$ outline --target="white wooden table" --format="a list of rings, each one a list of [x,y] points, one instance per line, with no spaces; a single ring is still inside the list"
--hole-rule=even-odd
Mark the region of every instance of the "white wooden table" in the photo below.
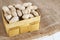
[[[57,32],[49,36],[45,36],[40,38],[32,39],[35,40],[60,40],[60,32]]]

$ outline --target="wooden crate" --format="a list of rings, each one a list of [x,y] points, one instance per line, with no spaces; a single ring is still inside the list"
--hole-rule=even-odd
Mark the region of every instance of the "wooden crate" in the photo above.
[[[40,16],[35,17],[30,19],[20,21],[9,24],[8,24],[3,15],[2,14],[3,21],[6,31],[8,35],[9,36],[13,36],[23,33],[30,32],[34,31],[39,30],[40,17]]]

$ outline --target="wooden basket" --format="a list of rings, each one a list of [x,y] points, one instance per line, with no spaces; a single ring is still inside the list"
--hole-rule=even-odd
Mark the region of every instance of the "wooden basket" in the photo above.
[[[35,17],[30,19],[20,21],[9,24],[8,24],[3,15],[2,13],[3,22],[7,33],[9,37],[10,36],[14,36],[22,33],[30,32],[34,31],[39,30],[40,20],[40,16]]]

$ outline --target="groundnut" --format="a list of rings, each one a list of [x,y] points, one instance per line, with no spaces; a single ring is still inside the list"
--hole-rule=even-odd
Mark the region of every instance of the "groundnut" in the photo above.
[[[13,17],[9,22],[9,23],[13,23],[19,21],[19,18],[16,16],[17,17]]]
[[[12,6],[14,5],[9,5],[8,8],[12,11],[16,11],[15,7]]]
[[[21,17],[24,19],[28,19],[29,17],[29,15],[25,14]]]
[[[15,7],[16,8],[20,10],[25,10],[25,7],[19,4],[16,4]]]
[[[34,17],[32,14],[25,14],[21,17],[24,19],[28,19]]]
[[[5,17],[8,22],[9,22],[9,21],[12,17],[12,15],[10,15],[4,14]]]
[[[37,12],[34,10],[32,10],[32,14],[35,16],[39,16],[38,12]]]
[[[12,12],[12,16],[17,16],[17,13],[16,12]]]
[[[32,9],[26,8],[28,9],[22,10],[23,14],[30,14],[31,10]]]
[[[39,8],[36,6],[29,6],[28,8],[32,10],[35,10]]]
[[[8,6],[11,11],[12,16],[17,16],[16,10],[15,7],[14,7],[11,5]]]
[[[26,10],[22,10],[23,15],[24,14],[27,14],[29,12]]]
[[[20,18],[22,16],[22,12],[19,10],[17,10],[17,14]]]
[[[28,14],[30,18],[35,17],[31,14]]]
[[[2,9],[4,12],[4,13],[8,14],[12,14],[11,13],[8,7],[7,6],[3,6]]]
[[[25,14],[28,14],[32,11],[28,9],[27,11],[27,9],[22,11],[24,15]]]
[[[33,4],[30,2],[26,3],[24,3],[23,6],[26,7],[31,6]]]

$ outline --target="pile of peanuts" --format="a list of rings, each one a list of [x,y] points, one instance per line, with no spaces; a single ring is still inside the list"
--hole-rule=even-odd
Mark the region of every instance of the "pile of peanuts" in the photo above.
[[[38,13],[36,10],[38,9],[38,7],[34,5],[30,2],[26,2],[28,3],[18,4],[11,5],[5,6],[3,6],[2,9],[4,13],[4,16],[9,23],[17,22],[18,21],[27,19],[32,18],[40,15]]]

